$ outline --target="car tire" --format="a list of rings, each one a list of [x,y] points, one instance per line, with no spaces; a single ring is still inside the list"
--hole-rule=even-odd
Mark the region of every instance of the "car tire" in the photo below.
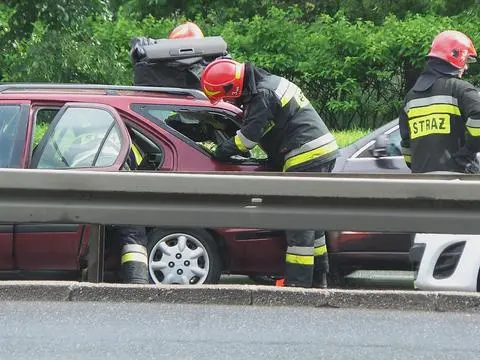
[[[175,228],[173,229],[157,229],[150,232],[148,236],[148,267],[150,282],[156,284],[179,284],[188,285],[215,284],[219,282],[222,270],[222,263],[218,247],[214,239],[206,230],[199,229]]]

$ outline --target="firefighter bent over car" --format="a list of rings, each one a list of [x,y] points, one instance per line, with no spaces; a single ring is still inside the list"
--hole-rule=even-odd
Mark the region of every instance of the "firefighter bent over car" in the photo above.
[[[214,153],[217,160],[226,161],[233,155],[248,155],[250,150],[258,144],[266,152],[272,169],[285,172],[332,172],[338,153],[338,147],[335,139],[317,112],[303,94],[300,88],[286,79],[269,73],[251,63],[239,63],[230,59],[217,59],[207,66],[201,78],[201,88],[214,104],[224,99],[242,107],[244,112],[243,123],[235,137],[219,145]],[[285,278],[277,282],[278,286],[319,287],[326,287],[326,275],[328,271],[328,258],[324,231],[304,230],[288,231],[286,233],[288,247],[285,260]]]
[[[476,155],[480,150],[480,98],[477,88],[465,81],[460,79],[468,68],[468,62],[474,62],[477,55],[475,48],[471,40],[463,33],[449,30],[443,32],[436,36],[432,43],[426,66],[413,87],[407,94],[404,102],[404,106],[399,115],[399,125],[402,139],[401,144],[403,153],[406,163],[411,169],[413,173],[425,173],[439,171],[444,171],[464,173],[479,173],[479,168]]]

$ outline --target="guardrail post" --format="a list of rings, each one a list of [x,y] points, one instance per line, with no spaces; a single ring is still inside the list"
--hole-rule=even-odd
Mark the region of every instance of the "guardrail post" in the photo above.
[[[103,225],[93,224],[90,227],[89,247],[88,258],[88,264],[87,281],[97,283],[103,282],[104,278],[104,260],[105,238],[105,228]]]

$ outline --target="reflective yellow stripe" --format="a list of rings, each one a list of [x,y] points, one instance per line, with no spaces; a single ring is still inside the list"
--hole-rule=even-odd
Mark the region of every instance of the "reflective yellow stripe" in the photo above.
[[[311,265],[315,264],[314,263],[314,256],[308,255],[300,255],[288,254],[287,252],[286,257],[286,262],[292,264]]]
[[[242,65],[238,64],[237,63],[236,68],[235,79],[240,79],[241,75],[241,71]]]
[[[314,247],[319,247],[325,245],[326,245],[326,238],[324,234],[323,236],[322,236],[318,238],[314,239]]]
[[[404,159],[406,163],[411,163],[411,155],[404,155]]]
[[[134,154],[137,165],[140,165],[141,161],[142,163],[143,158],[137,146],[132,142],[131,147],[132,150]]]
[[[444,113],[456,115],[460,115],[461,114],[458,106],[450,104],[434,104],[432,105],[424,106],[422,107],[412,108],[407,112],[407,116],[410,118],[421,116],[438,113]]]
[[[243,152],[247,152],[248,150],[248,149],[243,143],[239,135],[235,135],[234,140],[236,146],[239,150]]]
[[[476,137],[480,136],[480,128],[474,127],[470,127],[468,126],[466,127],[468,132],[471,136]]]
[[[298,87],[294,84],[290,82],[284,94],[281,99],[281,106],[284,107],[295,95],[298,89]]]
[[[203,91],[209,98],[213,96],[217,95],[221,93],[220,91],[211,91],[206,88],[204,88]]]
[[[306,256],[312,256],[313,254],[313,248],[310,246],[288,246],[286,252],[286,253],[290,254]]]
[[[406,105],[404,109],[404,110],[407,114],[408,112],[411,108],[415,108],[427,106],[435,104],[452,104],[458,106],[458,100],[455,98],[451,96],[445,95],[434,95],[436,96],[431,96],[426,98],[422,98],[410,100]]]
[[[147,250],[145,246],[137,244],[125,244],[122,248],[122,254],[127,253],[135,252],[143,254],[146,256],[147,254]]]
[[[449,114],[432,114],[432,115],[413,118],[408,120],[408,123],[410,131],[410,139],[414,139],[420,137],[437,134],[450,134],[451,131],[450,116]]]
[[[287,160],[284,165],[283,170],[284,171],[291,167],[328,154],[338,149],[338,144],[334,141],[330,143],[320,147],[298,155],[292,157]]]
[[[131,261],[139,262],[147,264],[148,263],[146,255],[138,253],[127,253],[121,256],[121,264],[123,264],[127,262],[133,262]]]
[[[325,134],[306,143],[297,148],[290,151],[286,154],[285,155],[285,160],[286,160],[295,156],[306,152],[312,150],[316,149],[320,147],[328,144],[335,140],[335,137],[329,132]]]
[[[327,253],[327,249],[326,245],[321,245],[323,246],[315,247],[314,250],[314,256],[320,256],[326,253]]]

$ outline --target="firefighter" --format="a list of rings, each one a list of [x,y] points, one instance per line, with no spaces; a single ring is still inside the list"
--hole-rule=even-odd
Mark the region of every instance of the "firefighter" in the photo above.
[[[110,225],[105,228],[106,236],[111,241],[119,241],[121,250],[120,260],[121,266],[121,277],[124,283],[139,284],[149,284],[148,271],[147,241],[146,228],[142,226],[124,226]],[[141,150],[135,143],[131,131],[131,150],[126,162],[126,169],[131,171],[136,170],[143,160],[143,155]]]
[[[406,163],[413,173],[424,173],[438,171],[444,171],[464,173],[478,173],[479,169],[476,153],[480,151],[480,97],[476,88],[469,83],[461,79],[463,75],[468,68],[468,64],[476,61],[477,53],[471,39],[461,32],[449,30],[438,34],[434,39],[427,57],[425,68],[410,91],[406,95],[403,106],[399,115],[399,125],[402,138],[401,142],[402,152]]]
[[[244,110],[243,124],[234,137],[218,146],[213,156],[220,161],[227,161],[233,154],[248,156],[249,150],[258,144],[267,153],[272,170],[288,172],[332,172],[338,153],[338,147],[335,139],[318,114],[296,85],[284,78],[272,74],[250,63],[240,63],[230,59],[217,59],[207,66],[201,78],[201,88],[213,103],[223,100],[235,103]],[[298,230],[286,232],[287,242],[287,249],[285,261],[285,278],[277,281],[277,285],[304,287],[326,287],[326,275],[328,271],[328,259],[324,231]]]

